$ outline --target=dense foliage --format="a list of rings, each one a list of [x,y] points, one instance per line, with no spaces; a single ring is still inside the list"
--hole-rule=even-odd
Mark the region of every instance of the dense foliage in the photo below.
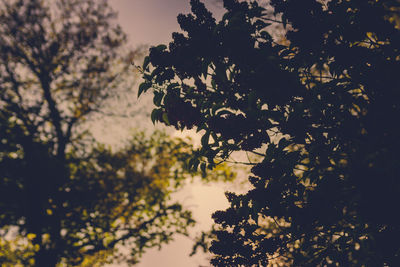
[[[119,26],[114,23],[115,14],[104,0],[44,1],[28,0],[0,1],[0,266],[98,266],[107,262],[115,256],[120,260],[136,263],[145,248],[158,246],[169,241],[174,233],[186,234],[186,229],[193,224],[191,214],[178,203],[172,203],[169,195],[181,185],[181,180],[193,174],[183,170],[190,150],[187,142],[158,134],[148,137],[138,134],[123,147],[116,151],[94,141],[86,130],[85,122],[102,109],[109,99],[117,94],[132,73],[129,69],[132,54],[126,47],[126,37]],[[119,254],[118,249],[123,245],[130,250],[131,255]]]
[[[191,0],[192,14],[177,16],[183,33],[173,33],[173,40],[168,46],[162,45],[152,48],[142,67],[145,82],[140,86],[141,93],[153,87],[155,108],[151,118],[182,129],[194,127],[202,133],[202,146],[197,155],[208,159],[208,167],[212,167],[235,151],[244,151],[261,155],[263,160],[254,164],[249,180],[253,188],[245,194],[226,193],[232,207],[224,211],[218,211],[213,216],[220,228],[215,232],[216,238],[210,249],[215,255],[211,262],[216,266],[266,266],[278,257],[282,264],[297,266],[398,266],[400,262],[400,223],[396,208],[400,201],[399,165],[400,129],[396,120],[400,115],[399,99],[400,95],[400,47],[399,0],[330,1],[306,0],[272,0],[262,7],[255,1],[224,0],[227,11],[218,23],[200,1]]]

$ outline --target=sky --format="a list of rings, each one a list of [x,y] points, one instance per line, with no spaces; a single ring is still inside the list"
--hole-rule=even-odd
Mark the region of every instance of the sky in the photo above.
[[[189,0],[110,0],[109,3],[119,13],[118,21],[128,35],[130,40],[131,44],[135,45],[144,44],[156,45],[162,43],[168,43],[171,39],[172,32],[180,30],[176,18],[179,13],[187,14],[190,10]],[[206,7],[210,9],[216,18],[220,18],[223,11],[222,5],[220,4],[218,0],[205,0]]]
[[[181,13],[187,14],[190,9],[189,0],[110,0],[109,3],[118,13],[118,21],[128,36],[130,44],[133,48],[142,45],[157,45],[162,43],[166,44],[170,42],[172,32],[180,31],[176,16]],[[194,217],[198,222],[197,226],[191,231],[193,235],[201,230],[208,230],[212,222],[211,215],[214,211],[224,209],[229,205],[223,194],[227,187],[222,185],[201,185],[199,182],[185,187],[186,188],[175,197],[182,201],[184,205],[190,207],[193,212]],[[160,251],[156,248],[149,251],[142,257],[141,262],[137,267],[187,267],[210,266],[206,257],[210,255],[200,254],[193,257],[189,257],[193,243],[189,238],[177,236],[176,240],[166,245]],[[223,9],[217,0],[205,0],[206,6],[212,11],[216,18],[220,18],[223,12]],[[111,265],[115,267],[118,265]]]

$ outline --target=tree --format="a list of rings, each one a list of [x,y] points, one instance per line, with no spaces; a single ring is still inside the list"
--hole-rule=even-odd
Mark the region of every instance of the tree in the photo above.
[[[400,264],[400,225],[395,206],[400,203],[399,164],[400,135],[396,119],[400,114],[399,97],[400,43],[399,2],[394,0],[378,1],[317,1],[271,0],[268,6],[262,7],[255,1],[224,0],[227,11],[219,23],[199,0],[191,0],[192,14],[177,16],[183,33],[173,33],[173,40],[168,47],[163,45],[152,48],[142,67],[144,81],[141,88],[143,92],[153,87],[155,106],[151,119],[182,129],[194,127],[202,133],[202,145],[197,155],[208,159],[208,166],[211,168],[237,150],[260,155],[262,160],[253,166],[249,180],[253,188],[244,194],[226,193],[231,205],[227,210],[214,213],[213,218],[220,227],[210,249],[215,255],[211,262],[216,266],[266,266],[277,256],[293,266],[396,266]],[[277,24],[285,33],[285,39],[278,39],[270,29]]]
[[[88,152],[80,147],[69,152],[66,156],[68,165],[68,179],[58,191],[48,186],[49,193],[40,188],[47,185],[41,182],[39,177],[34,177],[38,188],[31,193],[37,198],[49,198],[46,206],[40,207],[36,201],[23,195],[29,189],[15,190],[10,186],[2,188],[9,190],[7,200],[3,200],[2,205],[9,204],[17,207],[2,207],[7,212],[2,219],[10,219],[11,215],[21,216],[20,221],[30,218],[25,210],[20,211],[21,215],[17,214],[16,208],[22,209],[28,200],[33,215],[40,218],[41,226],[40,231],[32,228],[26,221],[6,224],[18,226],[18,233],[11,227],[3,227],[4,233],[0,253],[4,264],[28,266],[40,266],[53,260],[61,266],[91,266],[112,261],[136,263],[145,249],[170,241],[175,233],[187,235],[187,228],[194,224],[191,213],[180,204],[172,202],[170,198],[171,193],[178,189],[183,180],[194,175],[186,171],[185,165],[191,149],[189,144],[183,140],[170,138],[161,132],[156,132],[148,138],[142,133],[138,133],[129,141],[125,147],[114,152],[102,144],[97,144]],[[35,162],[42,174],[44,166],[51,161],[41,158]],[[122,245],[130,249],[131,255],[120,253],[117,248]],[[32,175],[27,178],[21,175],[18,180],[24,187],[29,185],[24,179],[32,179]],[[46,253],[42,262],[38,262],[38,253]],[[55,199],[62,201],[62,206],[57,206]]]
[[[180,180],[193,174],[183,170],[189,145],[182,140],[172,139],[160,134],[147,138],[139,134],[124,147],[115,152],[93,140],[84,123],[100,111],[131,75],[129,68],[132,55],[126,48],[126,37],[119,26],[112,22],[116,15],[104,0],[45,1],[27,0],[10,1],[1,1],[0,8],[0,221],[0,261],[3,266],[77,266],[93,266],[96,261],[108,262],[111,256],[118,256],[118,246],[125,244],[131,249],[131,256],[122,259],[136,262],[145,248],[158,246],[169,241],[174,233],[186,234],[186,229],[194,223],[189,213],[178,203],[172,203],[169,197],[172,191],[177,190]]]

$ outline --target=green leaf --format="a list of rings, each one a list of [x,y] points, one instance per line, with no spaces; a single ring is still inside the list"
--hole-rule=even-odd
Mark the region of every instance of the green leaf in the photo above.
[[[282,23],[285,30],[287,25],[287,20],[286,15],[284,12],[281,17]]]
[[[193,156],[195,157],[192,157],[189,161],[188,165],[189,169],[193,171],[197,171],[198,165],[199,167],[200,162],[197,156]]]
[[[142,67],[144,71],[146,69],[150,62],[150,57],[148,56],[147,55],[144,59]]]
[[[214,77],[213,77],[211,81],[211,85],[213,89],[216,89],[216,83]]]
[[[218,137],[216,133],[215,132],[211,132],[211,135],[214,140],[214,144],[212,144],[216,147],[218,147],[219,143],[218,141]]]
[[[202,63],[202,74],[205,80],[207,78],[208,72],[208,65],[209,65],[207,61],[204,60]]]
[[[271,36],[268,32],[264,31],[263,30],[260,34],[263,39],[269,41],[273,41],[272,37]]]
[[[155,91],[154,93],[153,102],[155,105],[159,107],[161,104],[164,94],[162,91]]]
[[[219,65],[219,69],[218,67],[215,72],[217,78],[221,81],[226,81],[227,79],[226,74],[226,70],[224,66],[223,65]]]
[[[162,44],[159,45],[155,47],[154,48],[159,51],[162,51],[166,49],[168,47],[166,45]]]
[[[258,218],[259,218],[258,214],[258,210],[253,207],[251,210],[251,214],[250,215],[253,220],[258,224]]]
[[[200,123],[196,129],[196,133],[200,132],[202,130],[206,130],[208,129],[208,125],[206,123],[202,122],[201,125]]]
[[[206,177],[206,162],[205,164],[204,162],[200,164],[200,166],[201,174],[203,178]]]
[[[140,97],[140,95],[148,90],[152,85],[150,82],[144,81],[146,82],[141,83],[139,86],[138,93],[138,97]]]
[[[203,147],[208,146],[209,141],[210,133],[208,130],[202,137],[201,139],[201,143]]]
[[[262,30],[262,29],[266,28],[266,27],[271,25],[271,23],[268,23],[262,20],[257,20],[254,24],[258,30]]]
[[[291,142],[285,138],[281,138],[278,144],[278,147],[281,149],[283,149],[287,147]]]
[[[171,125],[170,124],[168,117],[168,114],[167,113],[163,113],[162,115],[162,119],[164,123],[165,122],[167,125]]]
[[[151,114],[151,119],[153,123],[154,125],[156,121],[159,121],[159,117],[161,110],[159,109],[154,109]]]

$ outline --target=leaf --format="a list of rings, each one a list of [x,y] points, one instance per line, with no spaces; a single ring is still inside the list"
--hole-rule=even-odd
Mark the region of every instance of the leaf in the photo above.
[[[151,119],[153,124],[155,124],[156,121],[159,121],[159,115],[161,111],[160,109],[154,109],[151,114]]]
[[[162,44],[159,45],[153,48],[159,51],[162,51],[166,49],[168,47],[166,45]]]
[[[162,115],[162,119],[164,123],[165,122],[167,125],[171,125],[170,124],[168,117],[168,114],[167,113],[163,113]]]
[[[197,171],[198,165],[199,167],[200,162],[197,156],[193,157],[189,160],[189,162],[188,167],[193,171]]]
[[[159,107],[161,104],[162,100],[164,96],[164,93],[161,91],[155,91],[154,93],[153,102],[155,105]]]
[[[226,81],[227,79],[226,75],[226,71],[225,67],[221,64],[218,68],[217,67],[215,73],[217,78],[221,81]]]
[[[206,162],[205,164],[204,162],[200,164],[200,168],[202,177],[205,178],[206,176]]]
[[[208,65],[209,65],[207,61],[205,59],[202,63],[202,74],[205,80],[207,78],[208,72]]]
[[[285,138],[281,138],[278,144],[278,147],[281,149],[283,149],[287,147],[290,143],[290,141]]]
[[[254,23],[254,26],[258,29],[256,30],[261,30],[272,24],[270,23],[268,23],[260,19],[258,20]]]
[[[214,77],[213,77],[211,81],[211,85],[213,89],[218,89],[216,87],[216,83]]]
[[[282,23],[285,30],[287,25],[287,20],[286,15],[284,12],[281,17]]]
[[[144,71],[146,69],[150,62],[150,57],[148,56],[147,55],[144,59],[142,67]]]
[[[150,82],[144,81],[146,82],[141,83],[139,86],[138,93],[138,97],[140,97],[140,95],[148,90],[152,85]]]
[[[211,135],[214,141],[214,146],[218,147],[219,143],[218,141],[218,137],[216,133],[215,132],[211,132]]]
[[[210,131],[208,131],[202,136],[201,141],[201,143],[203,147],[208,146],[210,134]]]
[[[272,37],[271,36],[268,32],[264,31],[263,30],[260,34],[263,39],[267,41],[273,41]]]
[[[36,238],[36,234],[32,233],[28,233],[30,234],[27,234],[27,238],[30,240],[34,240],[32,239]]]
[[[216,115],[221,117],[222,116],[228,114],[232,114],[232,112],[228,110],[224,109],[225,110],[218,111]]]

